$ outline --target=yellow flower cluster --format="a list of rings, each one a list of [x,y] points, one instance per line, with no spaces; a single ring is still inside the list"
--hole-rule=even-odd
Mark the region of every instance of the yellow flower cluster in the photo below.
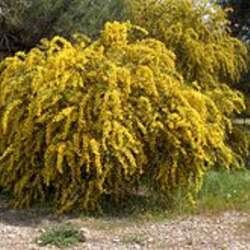
[[[247,50],[241,41],[231,36],[228,26],[227,14],[219,5],[211,3],[208,8],[207,1],[183,0],[163,0],[159,1],[151,0],[125,0],[132,23],[146,28],[151,36],[163,42],[167,48],[171,50],[176,54],[178,71],[189,81],[197,81],[202,88],[215,87],[222,83],[226,83],[238,81],[243,73],[247,68],[246,62],[247,54]]]
[[[229,120],[227,127],[227,132],[228,142],[236,154],[243,152],[240,148],[239,142],[235,136],[231,136],[230,133],[237,128],[232,128],[230,120],[231,120],[233,111],[240,112],[244,106],[242,95],[238,92],[230,88],[235,85],[247,68],[247,49],[241,41],[231,36],[228,24],[227,13],[218,4],[205,1],[185,0],[163,0],[159,1],[151,0],[125,0],[127,6],[130,19],[134,24],[139,25],[145,28],[149,31],[150,36],[163,42],[167,48],[174,52],[176,56],[176,66],[178,71],[184,78],[187,84],[198,90],[210,96],[215,102],[217,107],[224,115],[224,121]],[[240,136],[246,143],[247,137],[246,132]],[[240,155],[244,158],[246,154],[242,153]]]
[[[57,210],[63,212],[73,209],[93,210],[98,208],[101,198],[105,195],[110,195],[118,201],[126,192],[131,191],[139,179],[146,176],[155,188],[165,195],[170,196],[179,186],[187,191],[190,197],[200,189],[204,173],[218,160],[228,167],[234,160],[232,152],[226,144],[225,135],[226,117],[209,94],[201,92],[186,84],[181,75],[177,73],[175,62],[176,56],[160,41],[150,38],[140,38],[146,35],[144,30],[127,23],[107,23],[99,39],[91,43],[79,35],[74,44],[60,37],[55,37],[51,40],[43,40],[40,45],[27,53],[18,53],[0,63],[0,186],[13,191],[13,207],[28,207],[36,201],[51,199]],[[242,103],[242,98],[235,93],[230,112],[236,111],[236,103]],[[223,89],[218,90],[216,95],[223,94]]]

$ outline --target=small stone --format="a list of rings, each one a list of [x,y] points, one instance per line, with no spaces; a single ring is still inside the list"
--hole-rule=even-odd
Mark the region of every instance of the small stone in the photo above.
[[[150,243],[151,243],[155,240],[152,238],[148,238],[147,242],[148,241]]]
[[[120,241],[120,240],[117,236],[115,239],[114,237],[112,241],[115,243],[121,242]]]
[[[139,244],[135,244],[134,247],[136,249],[141,249],[141,246]]]
[[[79,229],[80,240],[81,242],[85,242],[90,238],[90,234],[89,230],[83,227]]]
[[[39,245],[43,243],[43,241],[41,240],[37,240],[37,244]]]

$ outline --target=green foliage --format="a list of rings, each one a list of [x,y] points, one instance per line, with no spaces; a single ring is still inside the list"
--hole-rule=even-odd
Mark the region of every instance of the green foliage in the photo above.
[[[50,40],[43,40],[40,45],[27,53],[19,52],[13,57],[6,58],[0,65],[0,185],[13,191],[13,206],[24,207],[32,205],[36,201],[42,201],[49,198],[60,213],[76,208],[84,210],[96,210],[102,197],[107,194],[117,201],[133,190],[141,178],[146,178],[150,186],[165,197],[171,197],[178,188],[184,190],[192,202],[193,196],[200,190],[204,174],[216,163],[226,166],[237,164],[237,159],[226,142],[226,129],[232,125],[229,118],[233,112],[239,112],[244,106],[240,93],[232,91],[226,86],[203,93],[192,86],[188,86],[185,79],[177,72],[175,64],[176,55],[160,41],[147,37],[147,32],[142,28],[125,23],[107,23],[99,39],[94,42],[90,42],[80,35],[76,36],[74,44],[58,36]],[[217,108],[226,102],[227,109]]]
[[[126,204],[118,204],[118,206],[113,206],[110,204],[105,204],[102,216],[124,218],[135,221],[154,221],[161,222],[166,219],[171,219],[182,216],[198,214],[210,214],[234,210],[235,211],[250,212],[250,170],[227,171],[222,166],[220,169],[208,171],[204,177],[203,185],[197,197],[195,208],[186,202],[186,193],[178,189],[174,196],[174,200],[171,204],[167,204],[162,200],[160,200],[158,192],[152,192],[148,189],[144,189],[144,194],[139,194],[128,197]]]
[[[82,238],[78,228],[77,228],[72,225],[68,224],[60,224],[62,225],[57,225],[50,228],[49,228],[36,239],[37,243],[41,246],[53,245],[57,247],[69,247],[75,245],[80,242],[81,242],[81,238]]]
[[[229,210],[236,210],[249,211],[250,205],[250,195],[249,191],[250,187],[250,173],[249,169],[244,171],[234,171],[230,172],[220,171],[212,171],[207,174],[204,179],[204,184],[200,194],[200,197],[198,203],[198,210],[201,212],[207,211],[212,212]]]
[[[97,36],[102,28],[104,23],[109,20],[119,20],[124,14],[123,9],[123,1],[119,0],[110,0],[106,1],[100,0],[28,0],[1,0],[0,5],[0,49],[11,52],[23,49],[29,49],[36,45],[41,38],[50,37],[57,35],[61,35],[69,38],[72,33],[81,32],[93,37]]]

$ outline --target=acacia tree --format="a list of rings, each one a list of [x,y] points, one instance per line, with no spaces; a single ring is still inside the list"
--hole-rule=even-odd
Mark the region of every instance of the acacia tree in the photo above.
[[[96,209],[104,196],[109,195],[118,201],[133,189],[139,180],[146,178],[149,185],[160,193],[167,201],[180,188],[186,191],[190,202],[201,187],[204,174],[218,164],[227,168],[241,166],[243,157],[241,144],[228,142],[233,129],[231,120],[236,113],[240,113],[244,107],[243,95],[230,87],[231,83],[240,79],[241,75],[246,69],[247,51],[242,42],[232,36],[228,30],[226,14],[217,4],[210,8],[203,1],[179,0],[127,0],[128,11],[131,21],[141,27],[125,23],[107,23],[97,40],[91,42],[79,34],[74,37],[74,42],[56,36],[51,40],[42,40],[41,44],[27,53],[21,52],[3,61],[0,66],[0,185],[14,191],[13,200],[15,206],[29,206],[35,201],[51,198],[58,209],[63,212],[76,207],[89,210]]]
[[[230,106],[228,103],[230,96],[235,90],[235,86],[241,79],[242,75],[247,72],[247,49],[241,41],[233,36],[229,27],[230,23],[227,17],[228,14],[218,4],[205,1],[179,0],[164,0],[160,1],[150,0],[127,0],[128,11],[131,21],[146,28],[152,36],[163,42],[170,49],[176,54],[176,59],[178,71],[183,75],[188,85],[192,85],[197,88],[203,93],[208,91],[221,110],[227,115],[227,110]],[[221,96],[216,94],[219,89],[222,89]],[[231,141],[230,132],[230,128],[228,131],[228,140]],[[232,147],[238,152],[236,145],[238,143],[234,143]],[[230,87],[226,87],[227,93],[223,89],[225,85]],[[248,148],[247,144],[244,144],[244,148]]]
[[[57,36],[50,40],[46,39],[27,53],[21,52],[12,57],[6,58],[0,65],[0,185],[13,191],[13,205],[18,206],[29,206],[36,201],[41,201],[51,198],[55,207],[62,212],[77,208],[89,210],[97,208],[102,198],[108,195],[118,201],[132,190],[140,178],[147,178],[149,185],[160,193],[168,201],[178,188],[185,190],[190,202],[201,187],[204,174],[217,164],[228,168],[242,165],[242,148],[238,143],[230,144],[229,139],[233,129],[231,119],[235,113],[240,113],[244,107],[243,95],[230,87],[232,82],[239,80],[246,67],[247,50],[240,40],[231,36],[225,12],[216,5],[208,7],[205,1],[177,0],[126,0],[131,21],[141,27],[126,23],[107,23],[97,39],[91,42],[79,34],[75,36],[73,42]]]
[[[142,178],[146,178],[148,184],[166,199],[166,204],[178,189],[182,189],[187,195],[190,202],[201,188],[203,177],[217,162],[227,167],[237,164],[238,159],[227,144],[225,132],[230,123],[227,118],[231,113],[240,111],[244,105],[240,93],[231,91],[228,87],[204,92],[187,85],[188,81],[176,69],[175,54],[160,41],[150,38],[144,29],[127,23],[107,23],[99,39],[91,43],[80,36],[74,44],[60,37],[54,37],[51,41],[43,40],[42,44],[27,53],[18,53],[13,57],[6,58],[0,65],[0,185],[13,191],[13,206],[30,206],[35,202],[51,198],[54,206],[62,212],[77,208],[89,210],[96,209],[106,194],[118,201],[133,189]],[[228,105],[224,110],[218,108],[217,102]]]
[[[228,83],[237,81],[241,78],[241,74],[246,71],[246,57],[247,51],[245,46],[237,39],[232,37],[228,29],[228,22],[225,12],[216,4],[207,6],[207,1],[171,0],[156,1],[154,0],[127,0],[131,22],[146,28],[150,33],[154,37],[165,43],[166,46],[175,52],[178,68],[185,78],[191,82],[196,81],[204,89],[210,86],[218,86],[222,83]]]

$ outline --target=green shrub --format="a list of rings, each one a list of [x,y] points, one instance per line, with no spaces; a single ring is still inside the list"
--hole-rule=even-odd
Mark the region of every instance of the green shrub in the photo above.
[[[77,244],[78,243],[82,242],[83,238],[83,236],[78,228],[70,224],[60,224],[49,228],[37,238],[37,242],[40,246],[44,246],[51,245],[56,246],[60,248],[70,247]]]
[[[235,163],[234,155],[226,143],[225,129],[230,123],[226,116],[244,106],[241,96],[238,92],[234,92],[227,87],[216,89],[216,95],[219,99],[224,93],[228,94],[227,104],[231,106],[226,113],[221,111],[211,97],[211,92],[203,93],[188,85],[176,70],[174,53],[167,49],[162,42],[147,37],[147,32],[139,27],[115,22],[106,24],[103,32],[98,40],[91,42],[78,35],[73,43],[56,36],[51,41],[43,40],[40,45],[27,53],[19,52],[13,57],[6,58],[0,65],[0,185],[13,191],[13,206],[20,207],[30,206],[36,201],[43,201],[49,198],[60,213],[76,208],[87,210],[97,209],[101,198],[105,195],[109,195],[117,201],[132,190],[141,178],[148,178],[148,184],[168,199],[178,189],[182,188],[187,193],[190,200],[200,190],[204,174],[217,162],[227,167]]]
[[[120,18],[124,16],[123,9],[123,0],[110,0],[106,1],[100,0],[27,0],[1,0],[0,5],[0,50],[7,50],[11,52],[23,49],[29,49],[36,45],[41,38],[51,37],[55,35],[61,35],[69,38],[72,33],[81,32],[93,37],[97,36],[102,28],[104,23],[109,20],[120,20]]]

